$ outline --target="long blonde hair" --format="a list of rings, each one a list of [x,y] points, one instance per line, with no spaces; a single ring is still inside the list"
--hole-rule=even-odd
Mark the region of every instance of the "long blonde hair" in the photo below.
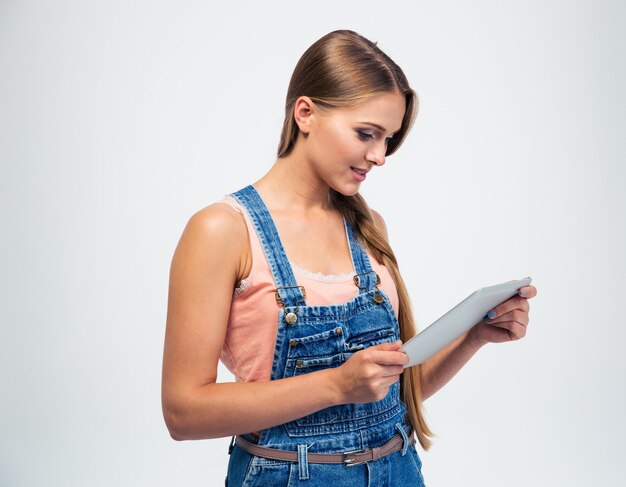
[[[286,100],[285,117],[277,157],[285,157],[291,152],[297,141],[299,130],[294,118],[295,103],[300,96],[309,96],[319,107],[330,108],[351,106],[383,92],[400,91],[406,98],[406,108],[401,128],[388,143],[386,155],[394,153],[402,144],[415,120],[418,104],[416,93],[411,89],[403,72],[375,43],[352,31],[338,30],[325,35],[308,48],[298,62],[291,77]],[[397,260],[390,246],[375,224],[369,207],[361,195],[345,196],[331,189],[331,201],[351,225],[374,257],[388,269],[396,285],[399,299],[398,316],[401,338],[404,343],[417,333],[407,289],[399,271]],[[407,408],[407,420],[412,426],[422,447],[426,450],[430,447],[432,434],[424,418],[421,396],[421,370],[419,365],[405,370],[401,377],[401,396]]]

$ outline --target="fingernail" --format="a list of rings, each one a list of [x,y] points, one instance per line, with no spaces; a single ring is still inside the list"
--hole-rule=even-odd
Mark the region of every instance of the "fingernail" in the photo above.
[[[526,297],[527,293],[526,289],[522,289],[520,293],[520,294],[522,297]]]
[[[487,313],[487,317],[490,319],[494,319],[496,317],[496,313],[495,310],[491,310]]]

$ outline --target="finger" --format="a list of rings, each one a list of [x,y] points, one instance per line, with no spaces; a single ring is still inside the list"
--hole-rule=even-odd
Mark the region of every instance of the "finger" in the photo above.
[[[504,322],[492,323],[491,325],[506,331],[508,332],[510,340],[516,340],[524,337],[526,333],[526,327],[520,323],[513,321],[508,321]]]
[[[537,294],[537,290],[535,286],[530,285],[520,288],[518,291],[519,296],[524,297],[522,298],[529,299],[535,297]]]
[[[383,366],[382,369],[382,377],[386,377],[399,376],[404,370],[404,366],[402,365],[389,365],[387,366]]]
[[[400,380],[400,375],[393,375],[395,376],[390,376],[383,378],[377,383],[378,387],[388,387],[397,382]]]
[[[524,298],[517,296],[515,296],[494,308],[488,312],[485,318],[487,320],[493,320],[507,313],[516,309],[519,309],[527,313],[530,308],[530,306],[526,298]]]
[[[403,352],[395,351],[387,351],[373,350],[371,356],[371,360],[375,363],[382,365],[406,365],[409,360],[408,355]]]
[[[402,341],[401,340],[397,340],[397,341],[391,343],[387,342],[377,345],[372,346],[367,348],[369,350],[393,351],[395,351],[400,349],[402,345]]]
[[[512,341],[513,339],[511,332],[509,330],[495,326],[494,326],[492,331],[499,337],[492,340],[489,340],[495,343],[499,343],[508,341]]]
[[[489,324],[495,324],[503,322],[517,322],[523,326],[527,326],[529,322],[529,316],[527,311],[523,311],[518,309],[513,310],[495,318],[491,320],[484,321]]]

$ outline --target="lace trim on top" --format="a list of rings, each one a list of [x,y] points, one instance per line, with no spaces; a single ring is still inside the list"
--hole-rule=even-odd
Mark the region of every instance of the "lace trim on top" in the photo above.
[[[324,274],[320,272],[314,272],[297,266],[291,263],[292,269],[296,272],[301,274],[313,280],[324,282],[344,282],[352,280],[355,272],[339,274]],[[239,286],[234,289],[233,297],[235,298],[245,292],[249,288],[252,281],[252,275],[249,276],[241,281]],[[243,214],[240,208],[238,208],[232,196],[227,195],[221,200],[216,202],[226,204],[241,214]],[[347,237],[347,227],[346,229],[346,239]]]
[[[249,275],[249,276],[241,280],[240,285],[234,289],[233,297],[235,298],[240,295],[244,293],[249,287],[252,281],[252,275]]]
[[[354,272],[350,273],[338,274],[324,274],[320,272],[313,272],[306,269],[301,268],[297,266],[292,263],[291,265],[293,270],[311,279],[324,282],[343,282],[353,280]]]
[[[324,282],[345,282],[353,279],[354,273],[334,274],[324,274],[320,272],[313,272],[291,264],[294,271],[303,275],[313,280]],[[234,289],[233,297],[235,298],[244,293],[249,288],[252,281],[252,275],[250,275],[246,278],[241,280],[240,285]]]

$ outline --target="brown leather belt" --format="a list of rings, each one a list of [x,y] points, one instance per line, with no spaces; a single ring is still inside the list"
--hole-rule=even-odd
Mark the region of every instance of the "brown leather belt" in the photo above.
[[[398,434],[389,441],[380,447],[376,447],[371,449],[340,453],[307,453],[307,461],[311,463],[334,464],[343,464],[347,466],[351,466],[377,460],[385,456],[402,449],[404,445],[402,434]],[[253,455],[275,460],[298,462],[298,452],[265,447],[254,444],[237,435],[235,442],[242,449]],[[415,440],[412,430],[408,435],[409,439],[409,444],[413,444]]]

